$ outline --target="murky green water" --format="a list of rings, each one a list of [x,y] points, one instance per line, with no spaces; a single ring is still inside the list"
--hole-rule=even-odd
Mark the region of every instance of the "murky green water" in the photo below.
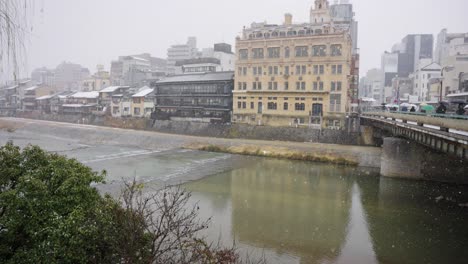
[[[193,192],[194,200],[199,201],[203,218],[213,217],[213,224],[206,234],[211,240],[229,243],[235,239],[243,254],[247,252],[257,256],[263,254],[272,263],[468,263],[468,207],[459,206],[468,203],[468,187],[434,183],[397,180],[377,177],[375,173],[366,170],[319,164],[267,159],[260,159],[244,167],[184,185]]]

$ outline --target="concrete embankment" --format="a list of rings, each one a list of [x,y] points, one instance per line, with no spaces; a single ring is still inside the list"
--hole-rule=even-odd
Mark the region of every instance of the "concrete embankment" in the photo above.
[[[237,154],[252,155],[310,161],[318,161],[378,168],[380,167],[381,149],[374,147],[348,146],[342,145],[302,142],[304,143],[281,141],[253,140],[239,139],[230,139],[176,135],[155,132],[113,128],[87,125],[81,125],[28,119],[6,118],[0,118],[0,126],[7,128],[11,127],[18,132],[24,132],[38,134],[47,137],[59,137],[84,144],[134,146],[142,147],[146,149],[161,148],[171,149],[182,148],[211,151],[219,151]]]

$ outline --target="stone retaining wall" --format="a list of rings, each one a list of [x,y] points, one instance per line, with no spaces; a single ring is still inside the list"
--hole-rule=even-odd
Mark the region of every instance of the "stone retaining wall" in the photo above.
[[[341,130],[320,130],[307,128],[254,126],[243,124],[216,124],[178,121],[169,121],[153,120],[142,118],[116,118],[108,116],[86,115],[67,115],[43,114],[34,112],[18,112],[15,117],[51,121],[104,126],[128,129],[147,130],[165,133],[198,136],[224,138],[234,138],[283,141],[306,142],[327,143],[332,144],[355,145],[360,145],[360,133],[351,133]]]
[[[225,138],[241,138],[248,139],[271,140],[285,141],[308,142],[353,145],[358,145],[360,133],[348,133],[342,130],[322,130],[306,128],[282,127],[254,126],[242,124],[219,124],[199,123],[187,122],[165,121],[156,120],[150,130],[167,133],[201,136],[205,136]]]

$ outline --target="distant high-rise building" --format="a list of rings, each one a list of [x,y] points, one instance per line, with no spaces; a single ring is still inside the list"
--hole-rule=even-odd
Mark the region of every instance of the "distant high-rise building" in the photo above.
[[[382,85],[381,98],[380,103],[393,103],[389,101],[389,97],[394,97],[396,93],[392,90],[394,86],[394,77],[403,78],[407,78],[419,68],[417,68],[421,59],[432,59],[433,55],[433,36],[430,34],[414,34],[410,35],[407,35],[401,42],[394,45],[391,52],[386,52],[382,55],[381,62],[382,75],[381,80]]]
[[[377,101],[375,102],[380,102],[381,98],[381,86],[382,86],[381,82],[382,70],[378,69],[370,69],[366,74],[361,80],[360,85],[360,98],[371,98],[375,100]]]
[[[334,23],[335,27],[340,27],[348,29],[353,42],[353,54],[358,53],[358,22],[354,18],[355,14],[353,10],[353,5],[347,0],[341,0],[330,6],[330,13]]]
[[[67,62],[63,62],[63,63],[57,66],[55,70],[55,86],[58,90],[67,91],[80,90],[82,85],[83,80],[90,76],[90,71],[86,68],[82,67],[81,65]]]
[[[112,61],[111,64],[111,73],[110,73],[112,85],[137,86],[145,85],[152,81],[156,80],[167,73],[167,61],[164,59],[153,57],[148,53],[141,54],[125,56],[120,56],[117,61]]]
[[[44,85],[53,87],[54,85],[55,87],[55,72],[53,69],[49,69],[45,67],[43,67],[34,70],[31,75],[31,80],[35,82],[35,84],[40,85]]]
[[[172,45],[167,51],[167,61],[168,73],[173,74],[176,72],[176,62],[178,61],[182,61],[188,59],[196,58],[198,56],[197,41],[196,37],[189,37],[186,44],[184,44]]]

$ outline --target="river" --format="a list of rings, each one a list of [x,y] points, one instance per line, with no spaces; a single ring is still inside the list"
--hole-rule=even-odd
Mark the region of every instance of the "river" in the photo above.
[[[422,263],[468,263],[468,186],[419,181],[399,180],[379,177],[378,170],[322,164],[193,151],[181,149],[182,143],[203,139],[144,132],[26,120],[17,120],[21,126],[12,133],[0,129],[0,146],[10,141],[23,147],[29,144],[37,144],[47,150],[77,159],[97,171],[107,170],[107,184],[98,186],[101,191],[118,195],[122,186],[122,179],[128,180],[134,177],[150,186],[182,184],[193,193],[191,203],[199,202],[201,219],[213,218],[210,228],[203,234],[212,241],[229,245],[235,240],[241,255],[250,254],[255,257],[265,256],[269,263],[354,263],[358,264],[377,263],[389,264]],[[369,154],[376,150],[369,148]]]
[[[379,178],[377,174],[368,170],[339,166],[270,159],[255,159],[238,168],[211,176],[185,185],[193,194],[193,199],[200,202],[201,218],[213,217],[212,225],[205,235],[214,241],[220,240],[227,245],[235,239],[243,254],[248,253],[257,257],[263,255],[271,263],[468,263],[468,207],[462,206],[468,202],[468,187],[446,184]]]

